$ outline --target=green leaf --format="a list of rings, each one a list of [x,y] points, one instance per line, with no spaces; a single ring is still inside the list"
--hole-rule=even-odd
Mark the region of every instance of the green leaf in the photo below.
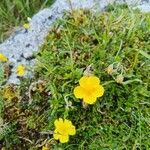
[[[150,59],[150,55],[145,52],[142,50],[135,50],[137,51],[142,55],[147,58]]]

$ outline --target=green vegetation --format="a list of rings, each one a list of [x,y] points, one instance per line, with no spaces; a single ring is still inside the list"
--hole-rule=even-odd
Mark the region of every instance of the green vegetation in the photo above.
[[[146,150],[150,149],[150,132],[149,128],[150,122],[149,117],[150,109],[150,105],[149,101],[150,97],[150,56],[149,52],[150,46],[150,14],[143,14],[138,11],[129,9],[125,6],[109,6],[106,12],[94,14],[88,10],[80,10],[67,13],[62,20],[57,21],[47,37],[44,44],[36,55],[37,61],[35,68],[35,79],[23,79],[20,87],[10,86],[4,86],[0,93],[4,97],[0,107],[3,121],[7,125],[6,132],[0,138],[3,147],[10,149],[39,149],[46,144],[52,149],[73,150]],[[81,100],[75,98],[73,94],[73,90],[78,84],[79,79],[82,77],[85,71],[91,73],[100,78],[101,82],[105,89],[105,93],[94,105],[84,106]],[[71,136],[69,143],[61,144],[53,139],[54,122],[58,117],[70,119],[76,127],[77,131],[76,136]],[[119,74],[123,75],[123,80],[118,84],[116,80]],[[8,95],[11,95],[11,100],[7,100]],[[113,72],[109,71],[111,65]]]
[[[54,0],[31,0],[33,1],[27,0],[1,0],[0,3],[0,42],[1,42],[9,35],[14,31],[16,26],[21,25],[27,22],[27,17],[33,17],[31,16],[40,10],[38,9],[43,9],[43,8],[51,5]]]

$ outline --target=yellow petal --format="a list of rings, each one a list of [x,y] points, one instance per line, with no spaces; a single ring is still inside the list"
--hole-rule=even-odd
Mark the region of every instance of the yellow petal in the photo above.
[[[83,76],[79,81],[80,86],[84,87],[85,83],[86,84],[89,77],[87,76]]]
[[[97,98],[96,97],[92,95],[87,95],[89,96],[85,96],[83,99],[84,102],[88,104],[92,104],[95,103]]]
[[[94,76],[89,76],[88,81],[89,85],[94,85],[95,86],[100,84],[100,81],[98,77]]]
[[[48,147],[44,146],[43,145],[42,150],[50,150]]]
[[[53,135],[54,139],[58,140],[60,138],[60,134],[54,133]]]
[[[61,135],[59,139],[61,143],[65,143],[69,141],[69,136],[67,135]]]
[[[58,119],[61,124],[64,122],[62,118],[60,118]]]
[[[77,86],[76,88],[75,86],[74,92],[73,92],[76,98],[83,98],[84,96],[84,91],[82,87],[81,86]]]
[[[68,130],[69,135],[75,135],[76,133],[76,131],[75,126],[73,126],[68,129],[69,131]]]
[[[72,122],[66,119],[64,119],[64,124],[69,127],[70,126],[72,126]]]
[[[66,119],[65,118],[64,123],[67,129],[67,134],[71,135],[75,135],[76,132],[75,127],[72,123],[72,122]]]
[[[57,119],[56,119],[54,123],[54,124],[56,128],[60,126],[62,123],[63,125],[63,119],[61,118]]]
[[[94,93],[92,94],[96,97],[100,97],[103,96],[104,92],[104,89],[102,85],[99,85],[96,89]]]
[[[100,83],[100,81],[98,77],[94,76],[83,76],[79,81],[80,86],[84,88],[88,88],[97,87]]]

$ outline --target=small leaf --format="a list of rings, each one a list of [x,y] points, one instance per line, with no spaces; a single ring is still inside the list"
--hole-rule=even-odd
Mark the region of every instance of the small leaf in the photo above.
[[[150,55],[145,52],[142,50],[135,50],[137,51],[142,55],[147,58],[150,59]]]

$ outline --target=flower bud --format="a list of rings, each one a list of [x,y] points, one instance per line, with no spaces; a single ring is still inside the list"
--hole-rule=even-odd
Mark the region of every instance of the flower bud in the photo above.
[[[124,79],[123,75],[121,74],[117,76],[116,81],[118,83],[122,84],[122,83]]]
[[[112,75],[114,71],[113,64],[110,64],[107,68],[106,70],[109,75]]]

